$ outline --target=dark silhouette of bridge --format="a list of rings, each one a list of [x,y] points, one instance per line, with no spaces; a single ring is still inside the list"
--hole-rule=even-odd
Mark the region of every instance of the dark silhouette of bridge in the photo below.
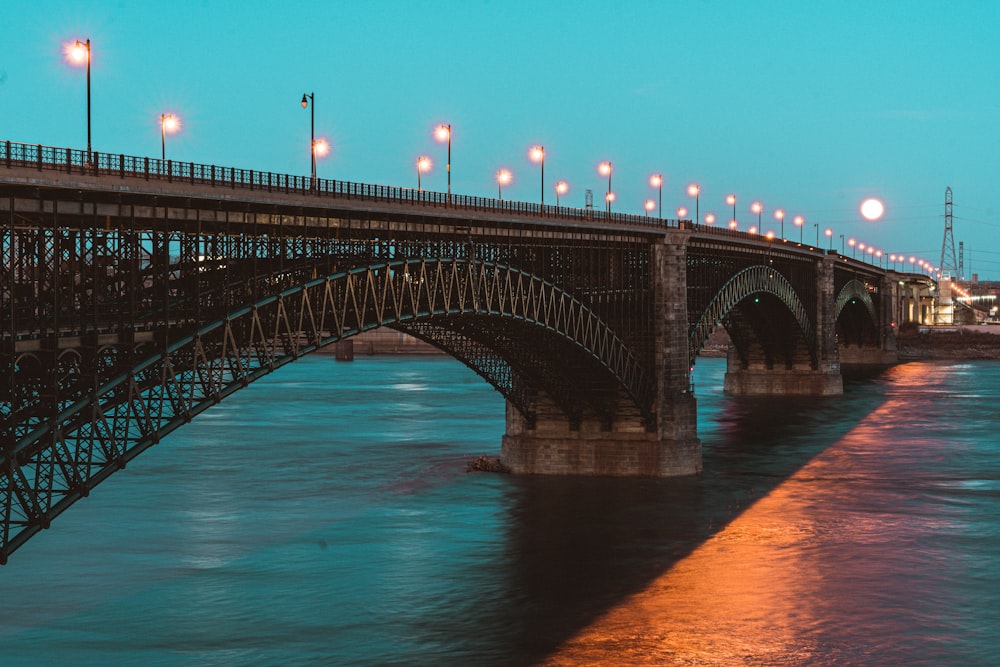
[[[501,458],[517,473],[668,476],[697,473],[702,464],[690,370],[712,330],[723,324],[733,341],[724,388],[738,394],[836,394],[842,392],[841,363],[894,364],[896,323],[925,318],[931,284],[924,276],[900,274],[806,244],[679,221],[101,153],[0,142],[0,207],[3,266],[0,276],[0,359],[6,375],[0,394],[0,563],[69,506],[164,436],[249,383],[319,348],[383,325],[411,334],[457,358],[496,388],[508,402]]]

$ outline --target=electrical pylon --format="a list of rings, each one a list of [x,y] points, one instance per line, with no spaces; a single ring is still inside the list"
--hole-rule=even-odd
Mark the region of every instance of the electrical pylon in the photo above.
[[[952,191],[949,185],[945,192],[945,221],[944,234],[941,252],[941,258],[939,266],[942,277],[946,275],[957,275],[958,271],[955,249],[953,233],[952,200]]]

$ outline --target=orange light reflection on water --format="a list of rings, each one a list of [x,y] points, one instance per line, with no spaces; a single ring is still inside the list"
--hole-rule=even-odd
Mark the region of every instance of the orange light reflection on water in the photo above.
[[[835,617],[851,616],[865,623],[865,599],[879,593],[856,589],[859,581],[893,575],[892,533],[901,518],[891,510],[866,512],[843,511],[871,489],[873,507],[880,508],[879,485],[867,482],[893,473],[879,467],[884,435],[906,412],[906,397],[892,395],[877,409],[864,417],[856,426],[640,592],[632,595],[574,636],[542,663],[548,665],[762,665],[835,664],[818,638],[833,609]],[[890,371],[895,389],[927,383],[927,368],[920,364],[905,364]],[[889,635],[907,631],[892,618],[877,618]],[[920,440],[909,445],[934,456],[936,443]],[[870,560],[858,555],[871,551],[881,557]],[[844,650],[864,652],[872,647],[849,647]],[[852,569],[863,571],[864,577],[854,576]]]

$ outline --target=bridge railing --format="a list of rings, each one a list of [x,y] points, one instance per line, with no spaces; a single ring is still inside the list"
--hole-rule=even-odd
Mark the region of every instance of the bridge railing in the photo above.
[[[679,227],[678,221],[648,216],[560,206],[544,205],[520,201],[436,192],[427,190],[317,178],[145,157],[83,150],[4,141],[0,143],[0,164],[8,168],[27,167],[39,170],[124,178],[128,177],[173,182],[314,196],[396,203],[419,204],[432,207],[460,208],[486,212],[525,215],[574,221],[607,223],[656,228]]]

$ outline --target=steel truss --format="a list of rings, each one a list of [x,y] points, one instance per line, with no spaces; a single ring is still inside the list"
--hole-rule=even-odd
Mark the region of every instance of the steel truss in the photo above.
[[[125,350],[115,347],[98,348],[92,365],[76,349],[54,353],[60,386],[91,385],[94,391],[76,393],[76,400],[4,449],[0,487],[3,516],[0,561],[103,480],[167,434],[247,384],[320,347],[383,324],[406,327],[459,353],[525,414],[532,413],[528,390],[512,380],[534,374],[543,390],[554,391],[575,384],[584,372],[602,369],[604,387],[622,386],[642,413],[649,417],[654,389],[651,379],[623,341],[586,304],[548,281],[504,265],[455,259],[401,260],[359,267],[307,282],[231,312],[226,317],[166,346],[141,345]],[[552,349],[572,352],[568,357],[587,360],[587,364],[564,366],[559,354],[529,353],[503,360],[511,370],[501,370],[496,353],[510,352],[524,342],[519,330],[531,330]],[[469,325],[479,318],[501,323],[510,340],[504,345],[480,335],[490,327]],[[476,342],[475,348],[447,341],[447,331]],[[17,365],[41,360],[39,354],[23,354]],[[560,397],[575,416],[583,409],[572,406],[573,398]]]
[[[756,339],[765,347],[768,341],[781,340],[787,338],[787,329],[771,326],[774,317],[781,312],[773,309],[759,313],[748,304],[740,311],[735,310],[747,300],[758,295],[773,295],[790,315],[809,353],[815,367],[818,352],[815,331],[807,310],[792,284],[772,267],[763,265],[754,265],[743,269],[727,280],[700,314],[689,336],[689,354],[692,364],[710,334],[718,324],[725,323],[741,356],[746,359],[750,341],[747,335],[749,327],[741,325],[737,318],[752,320],[750,327],[757,329]],[[769,352],[768,361],[773,356]]]

